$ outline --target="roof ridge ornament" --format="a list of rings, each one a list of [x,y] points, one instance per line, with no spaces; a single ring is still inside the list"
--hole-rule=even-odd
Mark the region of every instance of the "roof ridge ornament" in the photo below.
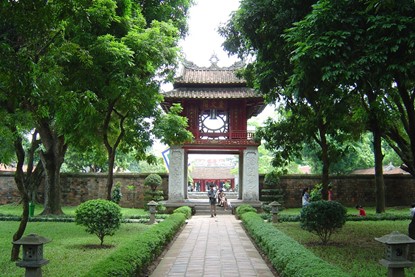
[[[213,53],[209,60],[211,62],[211,66],[208,68],[219,68],[217,64],[218,64],[219,60],[219,59],[216,54],[217,53]]]

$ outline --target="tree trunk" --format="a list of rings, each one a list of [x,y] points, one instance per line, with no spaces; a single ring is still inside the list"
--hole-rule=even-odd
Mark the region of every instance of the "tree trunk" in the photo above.
[[[112,200],[111,193],[113,185],[113,176],[115,160],[115,151],[108,151],[108,168],[107,187],[107,200]]]
[[[116,155],[116,151],[120,143],[124,137],[125,131],[123,124],[128,114],[123,115],[113,109],[117,100],[114,100],[108,107],[106,115],[103,126],[103,141],[108,153],[108,167],[107,190],[107,199],[111,201],[111,192],[113,184],[113,176],[115,160]],[[119,120],[119,124],[120,132],[112,147],[108,135],[110,131],[110,124],[112,112],[114,112],[116,116],[118,116]]]
[[[54,214],[55,215],[63,214],[61,207],[61,198],[60,175],[60,168],[61,164],[58,160],[54,155],[48,155],[42,152],[41,153],[41,158],[43,165],[45,169],[45,181],[44,204],[44,209],[41,214],[44,215]]]
[[[17,231],[13,236],[13,242],[19,240],[23,235],[25,231],[27,225],[29,214],[29,197],[25,185],[25,178],[23,170],[23,166],[25,158],[25,153],[22,144],[22,140],[20,137],[15,140],[14,145],[16,153],[17,159],[17,163],[16,170],[14,178],[18,189],[22,199],[23,211],[21,220]],[[11,261],[17,261],[19,258],[20,245],[14,245],[13,243],[11,254]]]
[[[322,165],[322,199],[327,200],[328,198],[329,173],[330,164],[328,151],[328,147],[326,135],[325,131],[324,126],[323,126],[319,128],[320,138],[320,145],[322,153],[321,155]]]
[[[50,123],[46,121],[40,121],[37,129],[38,129],[42,143],[45,149],[44,151],[40,151],[40,156],[45,172],[45,184],[44,205],[44,209],[41,214],[44,215],[54,214],[56,215],[63,214],[61,207],[61,198],[60,175],[60,169],[63,162],[67,147],[64,140],[64,137],[58,134],[56,130],[54,130]]]
[[[376,203],[376,213],[381,213],[385,212],[385,188],[383,174],[383,164],[382,141],[382,130],[378,122],[380,122],[377,100],[378,96],[375,90],[369,85],[366,89],[366,94],[368,98],[369,104],[368,108],[369,114],[369,128],[373,134],[373,145],[374,149],[375,169]]]
[[[383,162],[382,143],[381,132],[376,127],[372,134],[374,138],[373,143],[374,148],[375,168],[375,173],[376,195],[376,213],[381,213],[385,212],[385,189],[383,173]]]

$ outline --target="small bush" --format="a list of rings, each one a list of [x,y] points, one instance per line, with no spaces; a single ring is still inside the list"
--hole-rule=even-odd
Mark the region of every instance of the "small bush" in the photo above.
[[[174,210],[173,213],[181,213],[185,215],[188,220],[191,217],[192,211],[190,207],[186,206],[181,206],[183,207],[180,207]]]
[[[245,213],[250,212],[255,212],[256,214],[257,210],[255,208],[248,204],[243,204],[241,205],[236,208],[236,212],[238,216],[240,216]]]
[[[321,240],[323,244],[326,244],[329,240],[332,234],[338,230],[338,229],[342,228],[346,221],[346,215],[347,211],[346,208],[339,203],[334,201],[325,201],[324,200],[320,201],[310,202],[310,204],[304,207],[301,212],[300,219],[301,228],[313,233],[317,234]]]
[[[122,196],[121,189],[121,183],[117,182],[115,186],[115,187],[112,192],[111,199],[114,203],[119,204],[120,201]]]
[[[76,224],[85,226],[88,233],[97,235],[101,242],[102,246],[106,235],[112,236],[116,230],[120,228],[121,220],[122,217],[121,212],[121,208],[115,203],[111,201],[100,199],[86,201],[77,207],[75,211],[75,220]]]
[[[145,186],[149,186],[153,191],[157,189],[156,188],[162,184],[162,179],[160,175],[156,174],[150,174],[145,178],[144,183]]]

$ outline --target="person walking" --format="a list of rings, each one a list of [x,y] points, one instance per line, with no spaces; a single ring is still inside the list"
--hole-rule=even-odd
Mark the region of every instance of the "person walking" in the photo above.
[[[213,184],[212,186],[211,184],[210,189],[208,192],[208,196],[210,204],[210,208],[211,216],[212,217],[216,216],[216,211],[217,195],[217,191],[215,190]]]

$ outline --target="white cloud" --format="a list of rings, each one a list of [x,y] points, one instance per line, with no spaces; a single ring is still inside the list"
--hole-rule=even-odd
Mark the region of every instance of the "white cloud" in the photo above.
[[[180,44],[187,60],[191,61],[200,66],[209,66],[210,64],[209,58],[215,53],[219,59],[218,66],[227,66],[231,65],[238,60],[235,56],[231,57],[223,50],[221,45],[224,41],[224,38],[219,35],[217,31],[220,25],[227,22],[230,17],[231,12],[237,10],[239,6],[239,0],[197,0],[195,5],[190,9],[188,25],[189,23],[189,34]]]

